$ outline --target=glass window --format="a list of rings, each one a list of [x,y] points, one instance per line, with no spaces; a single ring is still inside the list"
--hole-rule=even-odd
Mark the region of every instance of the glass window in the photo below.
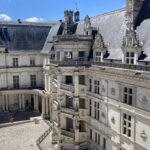
[[[19,87],[19,76],[13,76],[13,85],[15,89],[18,89]]]
[[[18,67],[18,58],[13,58],[13,67]]]
[[[134,64],[134,56],[135,56],[134,52],[127,52],[126,55],[125,59],[127,64]]]
[[[123,134],[128,135],[126,136],[131,137],[131,116],[126,114],[123,114]]]
[[[30,77],[31,87],[36,87],[36,75],[31,75]]]

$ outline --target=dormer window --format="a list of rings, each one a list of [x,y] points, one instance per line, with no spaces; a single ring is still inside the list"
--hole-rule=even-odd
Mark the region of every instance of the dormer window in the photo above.
[[[95,61],[97,62],[101,62],[101,52],[96,52]]]
[[[126,52],[126,57],[125,58],[126,64],[134,64],[134,59],[135,53],[133,52]]]

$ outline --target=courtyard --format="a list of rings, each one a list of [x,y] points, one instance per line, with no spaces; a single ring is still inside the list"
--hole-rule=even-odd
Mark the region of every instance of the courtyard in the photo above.
[[[36,141],[45,131],[49,129],[49,125],[43,120],[39,120],[39,122],[38,123],[32,122],[30,122],[18,125],[15,125],[7,127],[0,128],[0,150],[39,150],[38,146],[36,145]],[[51,147],[51,134],[53,133],[50,133],[46,138],[44,141],[42,141],[41,145],[44,149],[49,150],[53,150],[53,147]]]

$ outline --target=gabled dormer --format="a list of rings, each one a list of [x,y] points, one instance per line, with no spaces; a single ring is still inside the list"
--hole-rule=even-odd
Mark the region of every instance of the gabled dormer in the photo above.
[[[123,39],[123,46],[122,44],[123,56],[122,63],[131,64],[138,64],[138,59],[142,52],[142,45],[138,39],[137,36],[136,32],[130,28],[131,29],[127,29],[126,32],[126,33]]]
[[[107,50],[107,49],[104,43],[102,35],[99,33],[95,36],[95,38],[93,46],[93,51],[94,61],[99,62],[103,62],[103,59],[105,54]]]

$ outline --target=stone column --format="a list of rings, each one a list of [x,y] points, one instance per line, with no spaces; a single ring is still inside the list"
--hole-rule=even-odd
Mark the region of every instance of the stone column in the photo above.
[[[37,103],[36,99],[36,95],[34,95],[34,111],[36,111],[36,103]]]
[[[103,52],[101,52],[101,62],[103,62],[103,58],[104,56]]]
[[[45,112],[45,97],[43,95],[42,100],[42,115],[44,118]]]
[[[138,53],[136,51],[134,59],[134,64],[137,65],[138,63]]]
[[[25,110],[25,98],[24,100],[25,95],[23,93],[22,96],[22,109]]]
[[[48,97],[46,97],[46,113],[48,116],[48,104],[49,106],[48,101]]]
[[[78,96],[79,94],[79,77],[78,72],[75,72],[74,75],[74,81],[75,93],[74,91],[75,96]]]
[[[22,107],[22,96],[23,95],[19,94],[19,108],[21,111]]]
[[[9,107],[8,95],[6,93],[5,97],[6,105],[6,111],[8,111]]]
[[[2,110],[5,111],[5,102],[4,95],[2,95]]]

